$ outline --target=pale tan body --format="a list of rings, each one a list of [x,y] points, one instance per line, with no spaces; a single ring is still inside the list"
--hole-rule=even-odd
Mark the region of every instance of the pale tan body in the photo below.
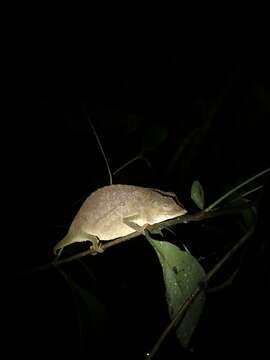
[[[130,185],[110,185],[101,188],[92,193],[84,202],[75,217],[66,236],[54,246],[54,253],[61,252],[64,247],[73,243],[87,241],[91,241],[93,250],[100,251],[99,242],[112,240],[121,237],[125,236],[145,228],[148,224],[152,225],[162,221],[184,215],[186,211],[177,198],[175,194],[166,192],[159,190]]]

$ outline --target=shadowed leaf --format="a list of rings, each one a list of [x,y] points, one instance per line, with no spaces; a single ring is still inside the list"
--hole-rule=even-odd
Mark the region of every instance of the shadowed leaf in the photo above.
[[[97,342],[104,338],[106,332],[108,320],[108,316],[107,311],[105,307],[96,297],[92,292],[80,286],[73,280],[68,276],[61,270],[60,271],[67,282],[76,298],[78,307],[77,309],[79,317],[80,324],[78,325],[81,327],[94,338]]]
[[[191,188],[191,198],[198,207],[202,210],[204,207],[205,201],[204,196],[204,192],[202,186],[199,181],[194,181]]]
[[[165,141],[168,136],[168,132],[167,128],[163,125],[158,123],[153,124],[155,125],[150,126],[144,131],[142,139],[142,146],[144,150],[152,150],[159,146],[159,145]]]

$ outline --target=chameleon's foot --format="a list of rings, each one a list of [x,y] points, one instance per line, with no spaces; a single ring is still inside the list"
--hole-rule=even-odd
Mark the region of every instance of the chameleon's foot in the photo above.
[[[103,253],[104,251],[102,247],[101,243],[93,243],[90,247],[91,255],[97,255],[99,253]]]

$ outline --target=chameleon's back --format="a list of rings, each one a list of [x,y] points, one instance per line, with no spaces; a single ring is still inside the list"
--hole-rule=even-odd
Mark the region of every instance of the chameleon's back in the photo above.
[[[135,215],[142,212],[144,203],[149,194],[146,188],[129,185],[110,185],[101,188],[94,192],[86,199],[73,221],[70,228],[71,232],[81,231],[82,230],[89,234],[95,235],[102,240],[111,240],[121,236],[125,236],[135,231],[122,222],[123,217],[127,217]]]

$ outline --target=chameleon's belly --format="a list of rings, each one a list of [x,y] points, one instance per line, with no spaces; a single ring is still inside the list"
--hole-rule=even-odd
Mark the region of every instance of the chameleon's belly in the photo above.
[[[132,216],[134,215],[128,215],[125,217],[121,214],[110,214],[110,220],[106,219],[102,219],[104,220],[93,223],[92,221],[86,222],[82,225],[80,227],[81,230],[86,233],[98,237],[99,240],[103,241],[107,241],[115,239],[121,237],[129,235],[135,232],[134,228],[133,228],[125,223],[124,220],[126,218],[132,217],[132,222],[140,226],[144,226],[147,222],[143,219]]]

